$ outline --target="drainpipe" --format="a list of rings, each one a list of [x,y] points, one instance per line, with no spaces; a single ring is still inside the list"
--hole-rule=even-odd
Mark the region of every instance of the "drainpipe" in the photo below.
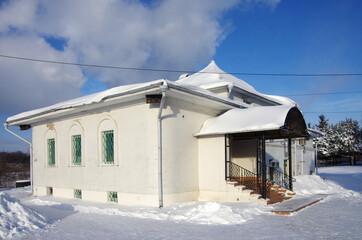
[[[297,141],[294,139],[293,138],[294,142],[294,170],[295,176],[298,175],[298,170],[297,161],[298,163],[297,154]]]
[[[293,179],[292,175],[293,177],[292,164],[292,141],[290,137],[288,139],[288,151],[289,171],[288,170],[289,176],[289,190],[293,191]]]
[[[322,139],[320,139],[316,141],[315,156],[315,171],[318,176],[319,161],[318,163],[318,145],[322,140],[324,137],[323,135]]]
[[[30,173],[31,189],[31,194],[33,195],[34,191],[33,193],[33,150],[32,143],[23,138],[15,133],[8,129],[8,123],[4,123],[5,130],[14,135],[15,136],[28,144],[29,144],[30,150]]]
[[[316,141],[315,145],[316,143],[315,154],[315,172],[318,176],[318,142],[320,141]]]
[[[230,85],[229,83],[227,87],[228,89],[228,94],[227,96],[230,100],[230,96],[233,88],[233,84],[231,82]]]
[[[157,118],[158,138],[158,183],[159,203],[159,208],[163,208],[163,191],[162,172],[162,113],[165,102],[166,96],[166,92],[168,88],[167,82],[165,80],[163,84],[164,85],[159,86],[162,93],[162,97],[159,109]]]

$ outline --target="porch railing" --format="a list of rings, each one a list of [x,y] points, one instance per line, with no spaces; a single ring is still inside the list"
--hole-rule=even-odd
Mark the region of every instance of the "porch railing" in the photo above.
[[[244,185],[247,189],[251,189],[257,193],[262,194],[262,181],[260,177],[256,174],[232,162],[229,162],[229,180],[231,181],[235,181],[242,185]],[[266,197],[269,197],[270,193],[270,190],[267,186],[266,193]]]
[[[287,189],[291,190],[290,185],[289,179],[290,179],[288,174],[281,171],[273,167],[270,167],[269,170],[269,181],[270,181],[286,189]],[[294,178],[292,178],[292,181],[294,182],[297,180]]]
[[[228,170],[229,176],[226,178],[231,181],[235,181],[242,185],[244,185],[247,189],[251,189],[257,193],[262,194],[263,187],[262,186],[262,181],[261,177],[254,173],[230,161],[228,164]],[[267,168],[267,172],[266,176],[267,184],[265,187],[266,193],[266,198],[270,197],[270,189],[273,184],[276,184],[283,188],[291,190],[290,188],[289,175],[275,168],[269,167],[271,168]],[[295,182],[295,178],[292,178],[292,181]]]

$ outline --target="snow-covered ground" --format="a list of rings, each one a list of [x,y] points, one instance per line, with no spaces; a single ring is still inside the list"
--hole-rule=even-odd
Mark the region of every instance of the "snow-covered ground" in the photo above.
[[[319,176],[299,176],[295,184],[296,198],[309,198],[324,197],[323,201],[289,216],[280,216],[270,212],[281,207],[283,203],[270,206],[265,206],[255,203],[232,203],[198,202],[174,205],[161,209],[149,207],[137,207],[121,206],[114,204],[106,204],[92,203],[80,200],[73,200],[50,197],[31,197],[29,188],[13,189],[0,192],[0,239],[107,239],[361,239],[362,209],[362,166],[349,167],[350,166],[319,168]]]

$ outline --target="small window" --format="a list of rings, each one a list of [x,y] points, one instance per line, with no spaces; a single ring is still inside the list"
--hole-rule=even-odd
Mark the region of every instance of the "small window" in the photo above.
[[[114,164],[114,141],[113,130],[108,130],[110,131],[103,131],[102,134],[102,145],[103,159],[103,163],[106,164]]]
[[[81,155],[81,135],[73,135],[72,138],[72,164],[78,166],[82,164]]]
[[[46,187],[46,194],[49,195],[53,195],[53,188],[51,187]]]
[[[74,189],[74,198],[81,199],[82,199],[82,193],[81,189]]]
[[[306,139],[305,138],[301,138],[300,140],[299,138],[299,145],[301,146],[305,146],[306,144]]]
[[[108,201],[111,202],[118,202],[118,199],[117,192],[108,192]]]
[[[55,140],[53,137],[52,139],[48,139],[47,143],[48,147],[48,165],[51,166],[55,166]]]

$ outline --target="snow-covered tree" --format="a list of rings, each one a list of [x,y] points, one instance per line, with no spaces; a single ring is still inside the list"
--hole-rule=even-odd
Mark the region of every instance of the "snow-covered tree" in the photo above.
[[[336,139],[335,140],[337,144],[338,150],[338,154],[341,155],[352,155],[359,151],[358,147],[359,145],[359,135],[360,131],[358,121],[356,121],[351,119],[347,119],[344,121],[342,121],[338,123],[335,127],[335,135]]]
[[[344,121],[340,121],[337,125],[332,125],[328,124],[328,119],[326,119],[324,115],[319,115],[319,122],[316,126],[317,129],[325,133],[325,137],[317,139],[318,143],[318,157],[323,159],[333,157],[346,156],[352,156],[356,154],[361,152],[361,130],[358,123],[359,122],[351,119],[347,119]]]
[[[317,130],[318,130],[325,133],[325,136],[316,139],[316,142],[318,142],[318,158],[325,158],[330,156],[331,155],[330,150],[330,140],[329,140],[332,133],[328,123],[328,119],[326,119],[324,115],[320,115],[319,117],[319,121],[318,125],[316,125]]]

